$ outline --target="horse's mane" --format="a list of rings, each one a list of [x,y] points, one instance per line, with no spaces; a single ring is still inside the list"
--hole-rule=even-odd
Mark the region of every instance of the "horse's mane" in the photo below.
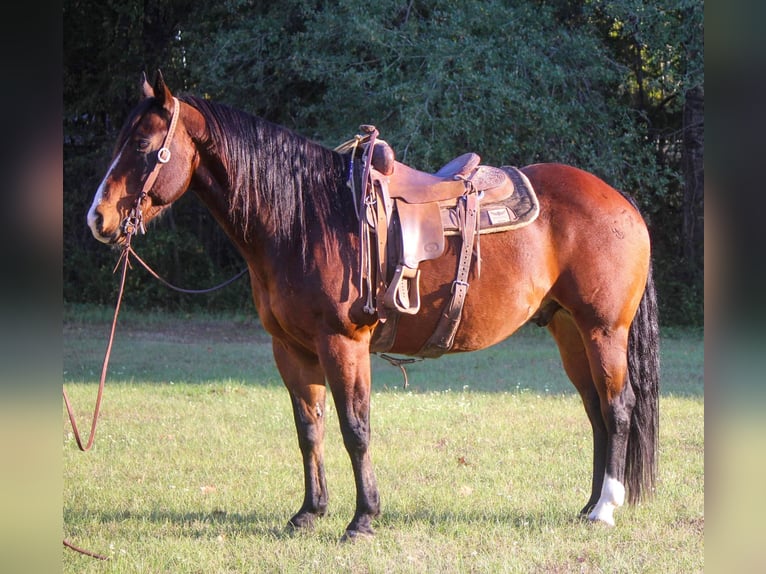
[[[339,229],[338,218],[354,218],[350,195],[344,184],[346,175],[347,163],[343,156],[285,128],[231,107],[192,96],[183,96],[183,100],[197,109],[205,117],[211,139],[205,143],[212,156],[219,161],[228,178],[228,185],[232,194],[229,205],[230,219],[246,238],[255,214],[268,214],[268,224],[279,246],[299,242],[304,260],[307,255],[309,226],[318,223],[324,236],[334,235]]]

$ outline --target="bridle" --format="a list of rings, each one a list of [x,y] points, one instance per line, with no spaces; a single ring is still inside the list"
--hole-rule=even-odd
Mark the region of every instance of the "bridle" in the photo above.
[[[171,155],[169,148],[177,125],[180,105],[178,99],[174,97],[174,108],[169,128],[162,145],[157,155],[157,162],[145,181],[142,189],[131,211],[121,224],[126,237],[121,254],[115,269],[122,263],[123,267],[119,291],[111,332],[103,365],[91,429],[90,437],[85,445],[82,443],[70,404],[64,389],[64,398],[78,447],[83,451],[89,450],[92,446],[95,434],[95,429],[99,411],[111,348],[113,341],[117,318],[122,298],[127,271],[129,264],[129,256],[132,252],[131,243],[132,236],[138,232],[145,233],[141,208],[141,203],[155,182],[162,166],[170,161]]]
[[[171,155],[170,147],[176,128],[179,116],[180,104],[177,98],[173,97],[174,106],[170,124],[162,145],[157,154],[157,160],[154,166],[144,182],[141,192],[139,193],[134,206],[131,211],[122,222],[121,227],[123,232],[128,237],[128,241],[132,234],[138,232],[144,235],[145,231],[141,207],[141,204],[148,194],[155,182],[163,165],[169,162]]]
[[[90,450],[93,445],[97,426],[108,367],[119,312],[131,255],[154,277],[171,289],[185,293],[208,293],[224,287],[240,277],[249,269],[246,267],[233,277],[222,283],[211,288],[198,290],[184,289],[174,286],[162,278],[137,255],[131,246],[132,237],[137,233],[145,234],[141,204],[155,183],[161,167],[171,159],[170,145],[177,125],[180,105],[178,99],[173,97],[174,107],[169,128],[162,145],[157,154],[157,162],[147,177],[133,207],[121,224],[126,239],[122,246],[122,250],[114,271],[122,264],[121,280],[109,338],[104,358],[88,441],[83,444],[75,419],[74,413],[65,389],[63,389],[63,397],[77,446],[83,452]],[[78,552],[104,561],[109,557],[82,549],[64,539],[63,545]]]

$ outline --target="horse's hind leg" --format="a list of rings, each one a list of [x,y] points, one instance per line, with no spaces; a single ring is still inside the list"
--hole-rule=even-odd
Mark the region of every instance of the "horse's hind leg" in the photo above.
[[[579,393],[592,428],[593,444],[592,485],[590,498],[580,512],[581,515],[588,515],[596,505],[601,493],[605,473],[608,437],[607,430],[601,410],[601,402],[593,380],[588,359],[582,337],[569,312],[561,309],[552,316],[547,326],[557,343],[565,371]]]
[[[598,326],[582,330],[587,334],[584,338],[586,352],[588,357],[594,382],[600,399],[601,412],[607,431],[606,458],[603,482],[600,495],[593,510],[587,515],[590,520],[614,525],[613,511],[625,503],[625,491],[626,465],[628,441],[631,428],[632,411],[635,404],[635,396],[627,377],[627,360],[628,326],[607,328]]]
[[[613,511],[625,503],[625,474],[628,440],[635,397],[627,379],[627,360],[628,326],[609,328],[577,325],[572,315],[562,309],[553,316],[548,326],[558,344],[565,370],[580,394],[593,429],[593,471],[591,497],[580,513],[586,514],[590,520],[614,525]]]
[[[299,445],[303,460],[305,487],[305,496],[301,508],[288,522],[289,528],[311,528],[316,517],[324,515],[326,511],[328,498],[323,459],[324,419],[326,390],[324,375],[317,358],[287,346],[275,339],[273,343],[273,351],[276,363],[285,384],[290,393]]]

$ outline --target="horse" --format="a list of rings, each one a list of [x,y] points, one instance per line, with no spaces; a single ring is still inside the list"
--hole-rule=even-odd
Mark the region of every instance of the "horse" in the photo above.
[[[351,461],[356,489],[356,510],[341,539],[374,536],[373,521],[380,513],[380,499],[370,455],[371,338],[380,318],[363,310],[356,265],[361,241],[355,205],[346,183],[352,156],[325,147],[289,129],[221,103],[190,95],[174,96],[159,71],[151,84],[142,73],[139,101],[128,116],[118,136],[112,160],[87,213],[87,223],[96,239],[117,248],[129,241],[130,233],[157,217],[191,187],[246,260],[256,310],[271,339],[275,363],[290,397],[303,465],[305,491],[301,507],[287,522],[287,529],[310,529],[328,509],[328,493],[323,460],[327,387],[336,406],[343,442]],[[587,521],[615,526],[614,511],[625,503],[635,504],[653,495],[656,480],[659,369],[657,308],[648,228],[634,201],[591,173],[564,164],[540,163],[520,168],[539,195],[539,218],[523,229],[481,236],[481,277],[473,277],[451,353],[476,351],[503,341],[530,320],[547,328],[558,346],[564,371],[580,395],[593,435],[591,494],[579,515]],[[434,328],[450,291],[459,250],[458,238],[449,237],[443,255],[421,264],[421,307],[417,314],[402,316],[391,353],[415,355]]]

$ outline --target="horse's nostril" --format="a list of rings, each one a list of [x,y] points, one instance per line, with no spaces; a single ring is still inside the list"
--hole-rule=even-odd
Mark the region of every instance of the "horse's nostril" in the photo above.
[[[88,223],[91,228],[94,232],[101,232],[103,229],[103,224],[104,222],[102,214],[95,210],[91,210],[88,216]]]
[[[87,222],[94,236],[100,241],[104,241],[104,216],[96,208],[91,208],[87,215]]]

